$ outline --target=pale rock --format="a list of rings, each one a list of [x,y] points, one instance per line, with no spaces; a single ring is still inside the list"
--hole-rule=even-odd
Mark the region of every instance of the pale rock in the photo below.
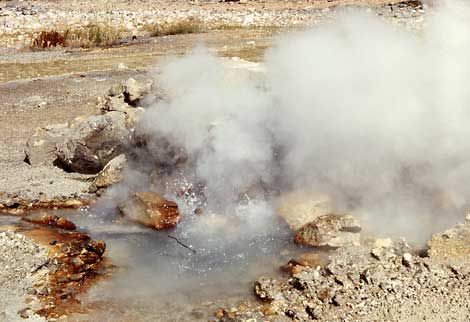
[[[356,246],[360,244],[360,233],[361,227],[358,220],[349,214],[328,214],[319,217],[297,230],[294,239],[297,244],[317,247],[321,247],[325,246],[334,248],[348,246]]]
[[[109,161],[106,165],[100,172],[94,180],[92,186],[92,190],[96,190],[108,187],[112,185],[121,181],[123,177],[122,172],[126,164],[126,155],[122,154]]]

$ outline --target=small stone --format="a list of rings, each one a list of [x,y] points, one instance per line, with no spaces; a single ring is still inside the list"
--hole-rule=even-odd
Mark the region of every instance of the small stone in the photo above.
[[[360,244],[360,233],[361,227],[357,219],[348,214],[329,214],[320,216],[313,221],[303,226],[296,232],[294,240],[298,245],[306,245],[316,247],[328,246],[329,247],[334,247],[355,246]]]
[[[77,281],[81,280],[83,276],[81,275],[83,274],[73,274],[70,276],[70,280],[73,281]]]
[[[388,238],[376,238],[374,241],[374,247],[377,248],[387,248],[391,247],[393,243],[392,239]]]
[[[402,261],[403,265],[407,267],[411,267],[412,265],[412,260],[413,258],[411,254],[409,253],[404,253],[402,259]]]
[[[26,319],[28,319],[31,312],[29,308],[27,307],[25,308],[24,308],[18,311],[18,315],[19,314],[21,318]]]
[[[214,316],[220,319],[224,318],[225,314],[225,310],[224,310],[220,308],[216,310],[214,315],[216,315]]]

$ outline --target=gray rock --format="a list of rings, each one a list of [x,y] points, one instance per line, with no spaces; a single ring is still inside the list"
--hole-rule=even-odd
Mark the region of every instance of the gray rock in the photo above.
[[[276,289],[277,283],[278,282],[274,279],[265,277],[261,277],[255,282],[254,289],[255,295],[259,298],[264,301],[270,301],[274,300],[276,296],[275,295],[275,294],[280,291]]]
[[[124,96],[122,93],[121,95],[115,96],[109,96],[105,98],[104,102],[101,106],[101,109],[105,112],[113,111],[117,111],[126,113],[129,109],[133,109],[133,107],[128,104],[124,101]]]
[[[126,127],[130,130],[136,129],[135,128],[136,126],[140,118],[140,117],[143,113],[144,109],[140,107],[136,107],[136,108],[129,109],[125,112],[126,116]]]
[[[34,166],[41,165],[52,165],[57,156],[56,150],[56,146],[59,142],[63,141],[70,131],[66,124],[58,124],[36,129],[35,133],[30,138],[27,142],[25,148],[26,162]]]
[[[103,115],[90,117],[73,128],[71,128],[71,132],[65,141],[57,144],[57,155],[63,167],[72,171],[86,174],[99,173],[107,163],[122,152],[123,146],[129,135],[129,131],[126,127],[126,118],[124,113],[118,112],[110,112]]]
[[[122,83],[118,84],[117,84],[109,88],[108,95],[109,96],[113,97],[114,96],[118,96],[123,95],[125,89]]]
[[[332,247],[340,247],[354,245],[358,245],[360,240],[360,233],[361,227],[357,219],[348,214],[327,214],[319,217],[297,230],[295,237],[295,243],[302,245],[307,245],[317,247],[325,246]]]
[[[137,102],[145,96],[149,92],[151,88],[151,84],[149,83],[140,82],[132,78],[129,78],[122,84],[123,88],[123,93],[125,98],[125,102],[126,102],[132,105],[136,105]]]

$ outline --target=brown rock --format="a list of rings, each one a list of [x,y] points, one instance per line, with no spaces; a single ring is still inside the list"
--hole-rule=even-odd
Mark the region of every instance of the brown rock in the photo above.
[[[301,255],[298,259],[294,259],[290,260],[286,265],[281,266],[281,270],[284,272],[292,275],[297,274],[303,271],[305,267],[313,267],[322,266],[323,263],[319,255],[314,253],[308,253]]]
[[[106,243],[102,240],[91,240],[89,244],[85,248],[89,251],[91,251],[97,254],[101,257],[104,253],[106,248]]]
[[[358,233],[361,229],[359,222],[353,216],[346,214],[327,214],[319,217],[310,223],[305,225],[297,231],[294,239],[297,244],[317,247],[321,247],[325,246],[330,247],[340,247],[359,244],[360,236]]]
[[[124,216],[133,221],[135,221],[148,227],[159,230],[167,229],[175,227],[181,218],[177,203],[162,198],[158,193],[152,192],[138,192],[133,195],[131,199],[123,203],[119,207],[119,209]]]
[[[75,230],[76,228],[75,224],[69,220],[65,218],[61,217],[48,213],[41,213],[39,214],[35,214],[27,217],[23,217],[22,220],[39,225],[55,227],[62,229],[69,230]]]
[[[56,220],[55,225],[58,229],[59,228],[67,230],[74,230],[76,229],[76,225],[74,223],[67,219],[62,217],[58,217],[57,222]]]

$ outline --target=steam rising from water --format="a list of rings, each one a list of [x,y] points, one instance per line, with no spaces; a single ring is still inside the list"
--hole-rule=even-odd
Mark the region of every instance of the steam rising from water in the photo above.
[[[188,279],[172,278],[179,268],[210,274],[213,269],[221,271],[221,281],[227,277],[218,262],[232,269],[251,256],[268,258],[262,263],[269,263],[273,249],[279,251],[292,238],[279,230],[276,211],[279,196],[292,191],[325,193],[331,196],[338,211],[353,211],[370,227],[382,232],[403,235],[422,242],[432,232],[451,225],[468,206],[470,170],[470,24],[470,8],[453,3],[428,17],[425,30],[416,34],[361,12],[345,12],[333,23],[284,37],[267,54],[263,73],[253,65],[250,72],[236,68],[201,48],[186,57],[169,59],[159,70],[156,87],[169,95],[166,99],[147,98],[148,105],[137,132],[150,138],[146,153],[137,152],[141,160],[129,168],[124,183],[110,190],[111,198],[122,198],[130,190],[152,188],[179,202],[185,218],[173,233],[198,250],[197,256],[189,257],[187,250],[175,246],[174,241],[154,232],[145,236],[129,235],[125,246],[110,241],[110,252],[121,255],[120,267],[139,261],[140,270],[120,278],[115,295],[128,288],[133,295],[139,290],[151,294],[187,287]],[[167,166],[156,175],[149,175],[157,164]],[[199,205],[206,210],[199,216],[192,214]],[[200,279],[192,282],[197,291],[204,282]],[[231,281],[241,284],[238,276]]]
[[[466,206],[469,189],[470,118],[470,16],[468,7],[453,4],[428,17],[426,30],[416,34],[384,22],[378,18],[361,12],[344,12],[334,23],[285,37],[267,54],[265,79],[262,83],[258,77],[229,68],[223,61],[203,50],[197,50],[191,55],[171,60],[164,65],[157,85],[172,98],[153,104],[142,119],[141,130],[155,138],[164,138],[184,150],[191,161],[184,169],[185,174],[206,184],[207,208],[215,212],[233,212],[242,194],[258,187],[274,187],[281,190],[298,189],[330,193],[339,210],[356,212],[377,227],[414,238],[423,238],[437,223],[448,224],[450,215],[459,215]],[[272,198],[258,195],[253,202],[258,206],[253,214],[248,214],[247,227],[260,227],[272,218]],[[260,211],[260,201],[268,207]],[[155,150],[155,155],[162,155],[161,151]]]

